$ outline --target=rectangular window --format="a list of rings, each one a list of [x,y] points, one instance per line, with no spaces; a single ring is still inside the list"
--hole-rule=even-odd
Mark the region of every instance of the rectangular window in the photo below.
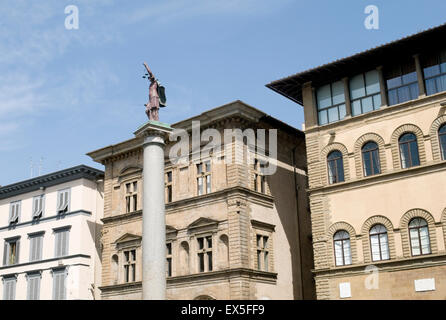
[[[440,52],[436,52],[432,54],[428,55],[422,59],[423,66],[423,70],[427,95],[431,95],[439,92],[446,91],[446,49]]]
[[[165,190],[166,202],[168,203],[172,202],[172,171],[168,171],[167,173],[166,171],[165,184]]]
[[[126,183],[126,187],[125,188],[126,192],[125,196],[126,208],[126,213],[137,211],[138,206],[137,205],[138,184],[137,181],[135,181],[130,183]]]
[[[254,159],[254,180],[253,182],[254,186],[254,190],[262,193],[266,193],[266,176],[263,175],[262,169],[264,168],[265,164],[261,161],[258,159]]]
[[[9,223],[12,224],[18,223],[21,211],[21,202],[20,200],[18,201],[12,202],[11,201],[10,206]]]
[[[166,246],[166,273],[167,277],[171,277],[172,275],[172,243],[167,243]]]
[[[53,300],[65,300],[66,298],[66,270],[65,268],[63,269],[59,269],[53,270]]]
[[[201,163],[197,164],[197,194],[200,195],[211,192],[211,164],[209,159],[208,161]]]
[[[33,198],[32,213],[32,218],[35,219],[41,218],[43,214],[44,202],[44,195],[40,195]]]
[[[136,280],[136,249],[134,249],[130,250],[124,251],[124,265],[123,263],[124,269],[124,276],[125,282],[135,282]]]
[[[13,238],[15,239],[11,239],[5,240],[4,248],[3,265],[7,266],[17,264],[19,263],[19,259],[20,239],[18,238]]]
[[[32,261],[37,261],[42,259],[42,255],[43,237],[43,233],[39,233],[41,234],[34,234],[29,236],[30,242],[30,256],[29,260]]]
[[[60,190],[58,191],[57,202],[57,213],[60,214],[66,213],[69,212],[70,202],[70,189],[68,188],[69,189]]]
[[[351,78],[349,82],[351,103],[352,107],[352,115],[354,116],[369,112],[380,108],[381,104],[380,85],[379,80],[379,75],[377,70],[373,70],[368,72],[360,74]]]
[[[213,267],[212,258],[212,236],[207,236],[205,237],[199,237],[197,238],[198,250],[198,258],[199,272],[207,272],[212,271]]]
[[[58,257],[67,256],[69,251],[69,231],[71,231],[68,228],[64,229],[58,229],[54,231],[55,235],[55,257]]]
[[[265,271],[269,271],[269,257],[268,240],[269,240],[268,236],[261,235],[257,235],[256,237],[257,249],[257,269],[260,270]]]
[[[316,95],[319,125],[324,125],[328,123],[335,122],[343,119],[346,115],[346,110],[344,89],[344,85],[342,81],[338,81],[330,84],[325,85],[317,89]]]
[[[3,300],[15,300],[16,290],[16,283],[17,281],[15,276],[11,277],[4,277],[3,280]]]
[[[411,59],[399,65],[396,65],[386,69],[385,77],[387,86],[388,99],[389,105],[393,105],[405,102],[406,101],[417,99],[419,95],[419,89],[418,84],[417,73],[415,67],[415,63],[413,59]]]
[[[39,273],[29,273],[31,274],[27,274],[27,300],[39,300],[40,296],[40,288],[41,274]]]

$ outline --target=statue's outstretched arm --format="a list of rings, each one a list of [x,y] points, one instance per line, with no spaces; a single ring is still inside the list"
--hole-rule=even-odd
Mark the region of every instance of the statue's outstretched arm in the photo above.
[[[150,77],[154,77],[154,76],[148,66],[146,62],[143,63],[143,64],[145,67],[150,76]]]

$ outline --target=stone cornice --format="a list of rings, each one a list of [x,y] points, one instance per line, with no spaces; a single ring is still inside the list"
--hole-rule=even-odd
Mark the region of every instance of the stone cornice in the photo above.
[[[224,201],[229,201],[229,198],[240,197],[249,202],[259,204],[269,208],[272,208],[274,204],[274,197],[260,193],[244,187],[235,186],[235,187],[228,188],[207,194],[183,199],[166,204],[166,215],[185,210],[189,208],[194,208],[198,206],[206,206],[212,203]],[[138,210],[133,212],[115,215],[109,217],[105,217],[100,220],[105,224],[112,223],[133,218],[142,218],[142,210]]]
[[[277,279],[277,273],[267,272],[245,268],[232,268],[234,269],[229,269],[209,272],[192,274],[181,276],[167,278],[167,289],[174,288],[179,285],[190,285],[191,283],[196,284],[202,282],[207,283],[215,281],[222,281],[234,278],[244,278],[251,279],[257,282],[275,284]],[[99,287],[103,294],[111,291],[124,290],[133,290],[137,291],[141,290],[141,281],[136,282],[112,285]]]
[[[220,201],[226,201],[228,197],[239,196],[250,202],[260,204],[269,207],[273,208],[274,199],[272,196],[266,195],[241,186],[235,186],[207,194],[198,196],[190,197],[166,204],[166,214],[170,214],[175,212],[179,210],[183,210],[189,207],[195,207],[198,205],[203,206],[213,202]]]
[[[356,264],[347,266],[319,269],[313,269],[312,272],[316,277],[342,277],[354,275],[366,275],[365,268],[373,265],[381,272],[391,272],[429,267],[446,265],[446,253],[443,252],[439,254],[432,254],[407,258],[400,258],[382,261],[373,261],[375,262]]]
[[[10,197],[30,192],[71,181],[83,178],[94,181],[104,177],[104,172],[100,170],[83,165],[78,166],[62,170],[30,179],[5,186],[0,188],[0,200]]]

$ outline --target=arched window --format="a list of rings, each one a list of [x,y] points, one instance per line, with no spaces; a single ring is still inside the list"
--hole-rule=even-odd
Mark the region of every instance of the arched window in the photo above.
[[[381,173],[380,168],[379,154],[379,150],[378,146],[375,142],[371,141],[364,144],[364,145],[361,150],[362,150],[363,165],[364,172],[364,176],[368,176],[377,174]]]
[[[420,163],[419,157],[417,140],[416,136],[412,133],[404,133],[399,139],[399,146],[401,161],[401,168],[408,168],[419,165]]]
[[[387,230],[382,224],[376,224],[370,229],[369,233],[372,258],[372,261],[387,260],[390,258],[389,253],[388,239]]]
[[[331,184],[344,181],[344,176],[343,157],[341,152],[337,150],[335,150],[330,153],[327,157],[328,173],[329,183]]]
[[[427,221],[421,218],[415,218],[410,221],[409,226],[409,232],[412,254],[413,256],[420,255],[429,254],[431,253],[430,244],[429,231]]]
[[[340,230],[335,233],[333,238],[334,244],[334,249],[336,266],[349,265],[352,263],[351,251],[350,244],[350,239],[349,234],[348,232],[344,230]]]
[[[440,148],[441,150],[442,160],[446,160],[446,124],[443,124],[439,129],[438,133],[439,137]]]

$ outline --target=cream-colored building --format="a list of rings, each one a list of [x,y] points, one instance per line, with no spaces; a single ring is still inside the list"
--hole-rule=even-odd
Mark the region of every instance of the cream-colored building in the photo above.
[[[277,129],[277,171],[272,175],[262,175],[259,164],[270,160],[271,144],[266,145],[266,156],[248,144],[237,140],[221,141],[222,150],[212,152],[207,157],[193,158],[197,151],[190,149],[191,143],[187,144],[185,162],[172,164],[169,157],[170,151],[177,143],[169,141],[165,150],[166,232],[167,299],[292,299],[313,298],[314,286],[311,273],[312,263],[310,228],[306,190],[305,146],[303,133],[240,101],[236,101],[172,125],[176,129],[183,129],[191,133],[192,121],[200,121],[201,134],[206,129],[213,128],[223,136],[223,129]],[[87,154],[105,166],[105,203],[102,240],[102,281],[101,290],[103,299],[142,299],[141,291],[142,173],[143,167],[142,138],[135,138],[91,152]],[[248,154],[258,160],[251,164],[246,161],[225,163],[225,145],[230,150],[241,155],[246,160]],[[202,138],[201,147],[206,146],[209,140]]]
[[[98,287],[101,269],[99,240],[102,223],[103,207],[103,171],[82,165],[66,169],[9,185],[0,187],[0,235],[3,259],[0,268],[0,292],[4,300],[96,299],[100,298]]]
[[[270,83],[268,87],[303,106],[304,110],[314,257],[317,299],[446,299],[446,293],[446,56],[446,24],[409,37]]]

